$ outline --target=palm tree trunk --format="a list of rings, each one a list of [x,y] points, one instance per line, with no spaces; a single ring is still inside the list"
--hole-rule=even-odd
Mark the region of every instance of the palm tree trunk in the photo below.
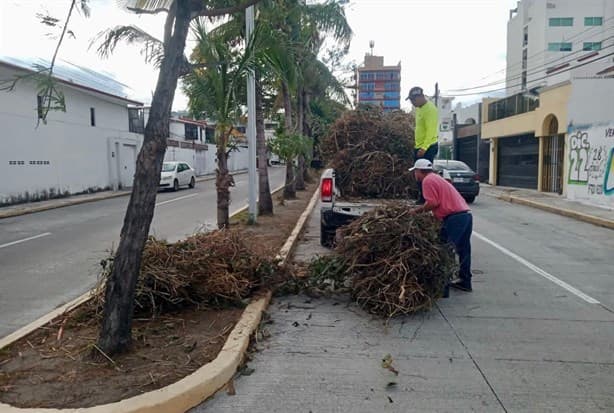
[[[302,136],[303,132],[303,121],[304,111],[303,102],[304,104],[303,95],[303,87],[299,86],[297,94],[297,130]],[[305,157],[303,153],[298,154],[298,162],[296,176],[296,190],[305,190],[305,182],[304,178],[305,164]]]
[[[286,177],[284,189],[284,199],[292,199],[296,198],[296,191],[294,175],[294,160],[290,158],[285,160],[286,162]],[[289,134],[295,132],[292,123],[292,109],[290,93],[286,82],[282,80],[282,91],[284,103],[285,121],[285,132]]]
[[[257,70],[255,74],[256,82],[256,134],[258,166],[259,191],[258,200],[258,215],[273,215],[273,204],[268,175],[268,165],[266,139],[265,133],[264,116],[262,98],[262,86],[260,80],[260,75]]]
[[[283,194],[284,199],[296,199],[296,192],[293,159],[286,159],[286,173],[285,184]]]
[[[229,189],[234,183],[233,177],[230,174],[228,168],[228,160],[227,145],[229,137],[232,128],[224,126],[220,132],[220,135],[216,145],[217,150],[216,154],[217,158],[216,182],[217,198],[217,224],[220,229],[229,227],[229,215],[230,193]]]
[[[176,13],[169,13],[167,20],[167,27],[174,23],[174,31],[165,47],[165,55],[162,62],[146,128],[142,147],[138,155],[131,196],[125,215],[118,248],[114,259],[111,273],[106,283],[103,318],[98,340],[98,346],[106,355],[110,356],[127,350],[131,342],[131,328],[133,316],[134,295],[140,268],[142,254],[149,232],[151,221],[153,217],[162,164],[166,148],[166,140],[169,134],[169,117],[180,71],[190,19],[190,0],[177,0]]]
[[[309,125],[310,101],[310,96],[304,88],[303,91],[303,113],[301,127],[303,136],[304,136],[311,141],[312,152],[309,157],[313,160],[314,158],[313,149],[316,145],[313,145],[313,139],[311,136]],[[313,182],[309,174],[309,165],[305,161],[303,166],[304,170],[303,174],[305,182]]]
[[[292,113],[292,109],[291,98],[289,89],[288,85],[286,81],[282,81],[282,92],[284,107],[285,121],[285,125],[286,133],[293,133]]]

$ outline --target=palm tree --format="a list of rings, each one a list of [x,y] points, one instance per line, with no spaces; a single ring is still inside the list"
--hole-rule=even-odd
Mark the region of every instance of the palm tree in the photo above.
[[[256,91],[255,95],[256,105],[255,109],[256,131],[256,139],[258,166],[258,215],[273,215],[273,204],[268,175],[267,148],[265,133],[265,124],[263,90],[263,73],[265,76],[270,67],[267,62],[275,47],[275,42],[271,41],[269,45],[261,44],[260,48],[253,51],[257,65],[255,69]],[[212,30],[210,35],[224,40],[232,44],[236,44],[244,38],[245,18],[244,12],[232,16],[230,20]],[[258,23],[262,31],[262,24]]]
[[[280,81],[280,90],[283,100],[286,133],[290,134],[297,133],[303,135],[305,131],[304,127],[309,98],[305,93],[305,80],[308,78],[306,68],[318,61],[317,56],[323,42],[321,36],[328,33],[341,47],[348,49],[352,33],[346,19],[343,8],[344,1],[330,0],[324,3],[314,4],[308,4],[299,0],[286,0],[277,3],[273,9],[269,10],[272,27],[278,31],[281,44],[286,46],[288,52],[295,56],[294,66],[284,68]],[[296,177],[292,182],[286,182],[286,188],[285,192],[292,196],[296,188],[304,190],[304,172],[306,168],[304,155],[299,155]],[[286,177],[294,177],[293,173],[287,172]],[[296,82],[290,82],[292,77],[298,78]],[[292,162],[286,168],[293,168]]]
[[[206,113],[216,121],[216,154],[218,167],[216,171],[217,206],[217,222],[219,228],[229,227],[229,205],[230,201],[229,188],[234,184],[233,179],[229,172],[227,163],[230,152],[229,147],[234,125],[241,115],[241,104],[244,100],[241,94],[245,87],[247,71],[253,68],[255,59],[253,51],[258,41],[258,29],[247,44],[243,52],[224,39],[207,33],[204,21],[199,20],[195,26],[194,33],[197,40],[197,45],[192,54],[193,63],[199,68],[186,77],[184,89],[190,99],[189,103],[190,111],[194,114]]]
[[[140,267],[143,249],[148,236],[153,215],[161,168],[167,143],[171,107],[179,78],[191,72],[193,68],[183,54],[191,21],[198,16],[214,17],[237,12],[257,2],[259,0],[242,0],[238,3],[225,1],[223,7],[218,7],[220,2],[216,0],[124,0],[124,5],[133,12],[151,14],[166,13],[164,28],[164,38],[157,43],[159,54],[159,75],[152,101],[148,120],[145,128],[143,144],[138,155],[131,196],[126,212],[113,267],[106,284],[103,319],[98,341],[98,348],[107,355],[126,351],[131,342],[131,332],[135,289]],[[111,52],[119,40],[128,39],[134,33],[137,39],[143,34],[135,31],[117,29],[107,34],[102,50]]]

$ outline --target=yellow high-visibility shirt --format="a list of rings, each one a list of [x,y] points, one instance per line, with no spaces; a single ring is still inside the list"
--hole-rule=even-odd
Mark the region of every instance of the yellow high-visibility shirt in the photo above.
[[[438,113],[437,109],[433,103],[429,101],[421,107],[416,107],[415,149],[422,149],[427,150],[429,146],[430,146],[438,142]]]

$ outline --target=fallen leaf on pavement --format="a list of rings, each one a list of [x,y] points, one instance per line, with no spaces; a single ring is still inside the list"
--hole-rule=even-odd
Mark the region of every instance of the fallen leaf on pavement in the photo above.
[[[234,385],[234,381],[232,380],[230,380],[227,385],[227,388],[226,388],[228,396],[232,396],[236,395],[236,391]]]

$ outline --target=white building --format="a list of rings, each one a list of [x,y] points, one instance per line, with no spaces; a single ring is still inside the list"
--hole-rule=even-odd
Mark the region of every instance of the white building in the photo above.
[[[57,82],[65,96],[66,112],[50,111],[46,124],[38,121],[41,99],[37,97],[36,83],[30,79],[20,80],[12,92],[0,91],[0,123],[2,127],[0,140],[0,205],[112,188],[131,186],[134,173],[136,156],[142,143],[142,133],[133,126],[138,125],[138,109],[133,107],[143,105],[127,97],[127,87],[111,78],[66,62],[58,62],[55,71]],[[48,66],[48,62],[0,57],[0,80],[9,81],[20,75],[31,73],[33,62]]]
[[[207,145],[206,133],[207,123],[182,117],[171,117],[169,127],[169,137],[167,141],[167,148],[164,161],[179,161],[186,162],[194,168],[197,176],[205,175],[215,172],[215,145]]]
[[[614,48],[614,0],[523,0],[518,2],[516,9],[510,11],[507,33],[507,70],[506,87],[508,95],[542,86],[551,86],[576,77],[591,77],[614,73],[614,61],[611,54]]]

